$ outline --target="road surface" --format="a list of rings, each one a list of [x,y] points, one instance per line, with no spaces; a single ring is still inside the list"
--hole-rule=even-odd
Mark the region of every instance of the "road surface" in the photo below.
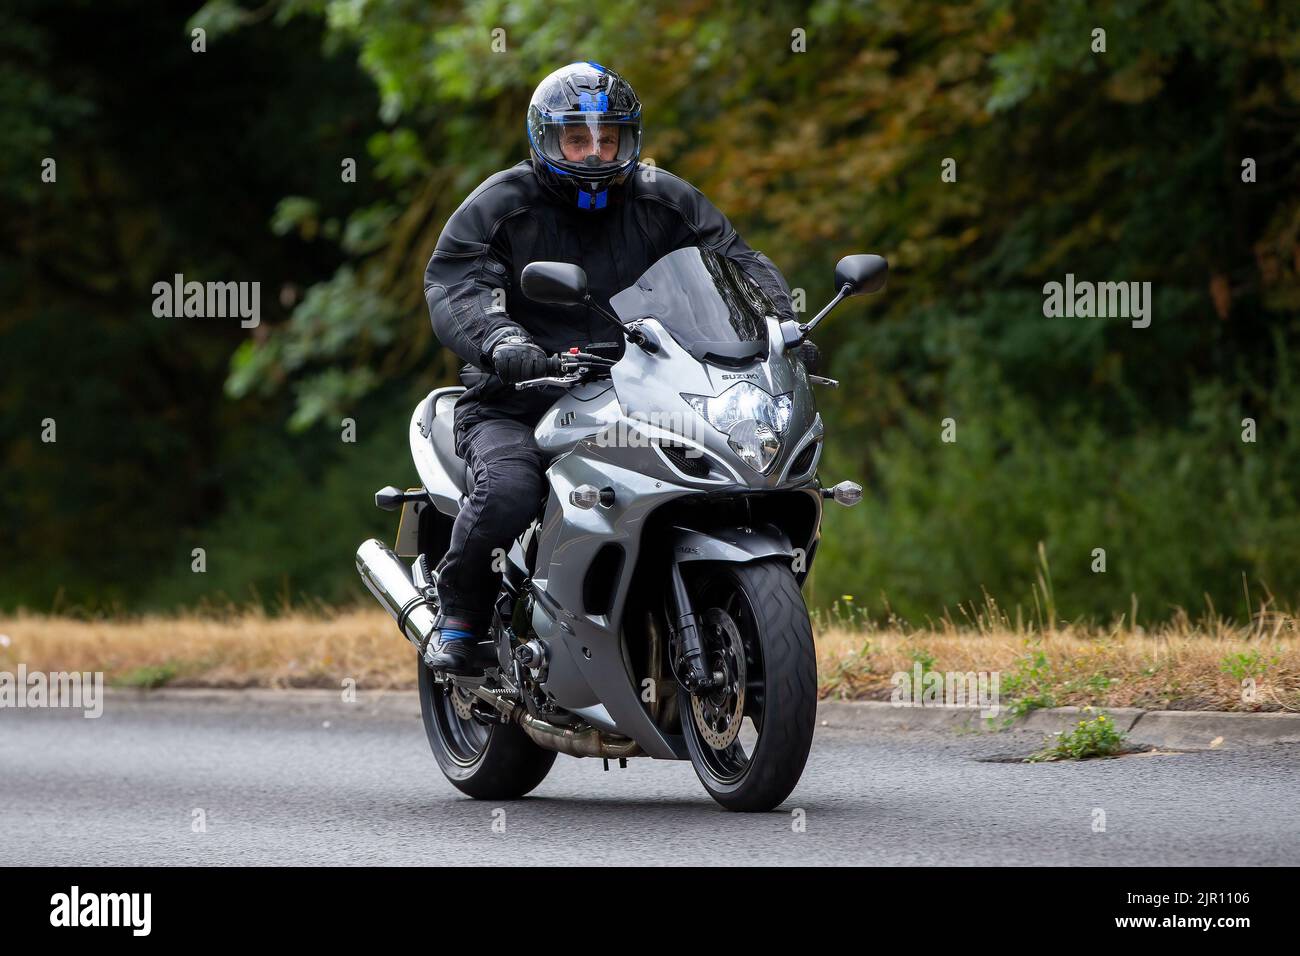
[[[1283,744],[1238,751],[1140,755],[1074,764],[1025,764],[989,759],[1033,750],[1041,736],[880,732],[819,727],[803,781],[781,809],[765,815],[729,814],[711,803],[688,764],[636,759],[603,773],[600,761],[560,756],[546,782],[528,799],[499,805],[466,799],[443,780],[429,752],[420,717],[367,708],[362,704],[209,703],[112,699],[99,720],[68,711],[2,710],[0,719],[0,865],[544,864],[1225,865],[1300,864],[1300,745]]]

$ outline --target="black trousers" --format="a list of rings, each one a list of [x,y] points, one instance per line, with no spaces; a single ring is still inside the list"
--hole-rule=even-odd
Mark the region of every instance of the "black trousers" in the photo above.
[[[445,616],[467,622],[480,633],[490,621],[492,606],[500,586],[504,555],[544,505],[546,456],[534,441],[533,426],[511,419],[491,419],[475,422],[458,435],[457,452],[470,466],[474,482],[464,506],[454,521],[448,552],[439,566],[438,589],[440,606]]]

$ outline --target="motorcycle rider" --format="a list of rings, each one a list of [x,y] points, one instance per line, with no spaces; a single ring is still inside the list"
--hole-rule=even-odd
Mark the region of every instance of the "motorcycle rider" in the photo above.
[[[437,653],[424,655],[430,666],[454,673],[481,672],[473,646],[484,637],[501,579],[493,558],[523,531],[544,505],[546,460],[532,432],[557,395],[554,387],[515,390],[516,383],[546,375],[547,355],[616,338],[613,355],[621,355],[625,342],[593,308],[532,303],[519,292],[522,269],[533,261],[565,261],[585,269],[591,298],[607,309],[609,297],[628,287],[662,256],[685,246],[702,246],[728,257],[761,286],[784,320],[794,318],[788,285],[771,261],[745,244],[726,217],[690,184],[662,169],[641,163],[641,105],[628,82],[613,71],[591,61],[568,64],[547,76],[534,91],[526,116],[531,158],[489,177],[467,197],[446,223],[424,274],[425,295],[437,339],[465,361],[461,375],[468,388],[455,405],[456,450],[472,470],[473,488],[454,522],[448,550],[438,569]],[[806,341],[798,355],[815,372],[816,348]]]

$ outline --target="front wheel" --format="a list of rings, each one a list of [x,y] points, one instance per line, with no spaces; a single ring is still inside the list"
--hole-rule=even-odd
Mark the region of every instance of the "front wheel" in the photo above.
[[[692,766],[711,797],[729,811],[768,812],[785,800],[800,779],[811,745],[816,715],[816,657],[809,616],[793,572],[780,562],[764,561],[738,565],[726,564],[711,566],[690,584],[697,622],[712,669],[725,675],[721,685],[691,696],[683,709],[682,724]]]
[[[484,724],[472,715],[470,695],[450,682],[439,683],[422,660],[417,658],[422,716],[430,746],[442,772],[453,786],[475,799],[508,800],[522,797],[541,783],[553,765],[557,754],[538,746],[514,724]]]

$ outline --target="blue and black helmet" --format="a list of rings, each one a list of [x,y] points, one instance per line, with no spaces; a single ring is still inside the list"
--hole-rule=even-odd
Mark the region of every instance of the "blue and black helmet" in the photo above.
[[[608,203],[610,188],[621,186],[636,167],[639,157],[642,131],[640,103],[630,84],[616,73],[596,63],[588,61],[569,64],[548,75],[536,88],[527,111],[527,127],[532,159],[537,175],[543,182],[584,209],[603,209]]]

